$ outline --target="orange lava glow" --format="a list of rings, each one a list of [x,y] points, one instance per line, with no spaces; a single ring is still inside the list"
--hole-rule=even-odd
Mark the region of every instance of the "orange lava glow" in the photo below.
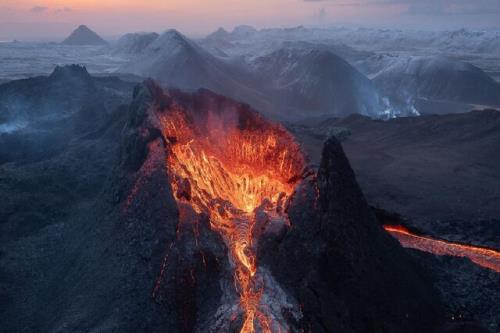
[[[172,106],[168,111],[159,114],[159,119],[164,137],[169,141],[170,150],[167,162],[174,195],[178,203],[188,203],[196,212],[209,214],[211,227],[221,235],[230,250],[230,260],[234,266],[234,282],[239,295],[239,305],[244,314],[241,333],[279,331],[262,302],[264,283],[258,276],[258,265],[256,257],[256,245],[260,231],[256,230],[256,211],[264,212],[271,218],[276,217],[281,218],[286,224],[286,205],[296,186],[304,167],[305,163],[299,148],[290,135],[280,126],[266,122],[260,116],[243,112],[239,114],[220,111],[208,111],[195,116]]]
[[[461,257],[467,257],[473,262],[481,266],[495,271],[500,273],[500,252],[492,249],[462,244],[415,235],[406,228],[402,226],[393,226],[387,225],[383,228],[400,241],[400,243],[405,247],[432,253],[436,255],[445,255]]]

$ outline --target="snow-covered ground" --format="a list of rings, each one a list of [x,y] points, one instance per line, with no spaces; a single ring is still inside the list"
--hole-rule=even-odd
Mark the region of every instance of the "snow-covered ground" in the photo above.
[[[262,29],[258,30],[248,26],[240,26],[229,32],[222,28],[205,38],[195,41],[216,56],[224,58],[243,59],[249,62],[256,58],[273,52],[283,47],[297,47],[302,48],[321,47],[329,50],[345,59],[369,77],[374,74],[369,70],[375,68],[379,70],[392,59],[414,56],[444,56],[468,62],[484,70],[488,74],[500,82],[500,30],[479,31],[463,30],[447,31],[412,31],[381,29],[315,28],[305,27]],[[55,43],[13,42],[0,42],[0,81],[50,73],[55,66],[74,63],[86,65],[90,73],[114,73],[132,55],[120,51],[119,43],[112,47],[80,46],[69,46]],[[383,62],[375,65],[374,55],[390,56],[379,59]],[[146,47],[148,43],[138,45],[125,45],[129,47]]]
[[[367,75],[374,74],[362,70],[367,68],[363,61],[363,56],[367,57],[375,55],[389,55],[393,58],[405,58],[411,56],[443,56],[470,63],[482,69],[496,80],[500,82],[500,30],[473,31],[465,29],[449,31],[415,31],[380,29],[317,28],[299,27],[284,29],[264,29],[258,30],[245,26],[235,28],[230,32],[220,29],[199,42],[218,56],[241,57],[247,60],[269,53],[287,44],[302,45],[306,47],[312,44],[323,47],[330,48],[333,52],[346,59]]]
[[[46,75],[51,73],[54,69],[56,65],[79,64],[85,65],[90,73],[99,74],[115,72],[120,65],[126,60],[123,57],[111,55],[108,47],[97,46],[71,46],[54,43],[16,42],[0,42],[0,82],[8,80],[25,78],[40,75]]]
[[[356,69],[369,85],[375,90],[391,116],[412,115],[423,113],[434,113],[437,108],[442,113],[462,112],[478,105],[499,107],[497,96],[500,89],[500,30],[480,31],[462,30],[448,31],[411,31],[380,29],[317,28],[301,26],[292,28],[255,29],[249,26],[240,26],[229,32],[221,28],[206,37],[192,40],[173,30],[161,34],[151,33],[130,33],[108,46],[72,46],[53,43],[0,42],[0,82],[51,73],[56,65],[77,64],[85,65],[91,74],[131,74],[165,80],[173,86],[195,88],[204,87],[246,102],[261,110],[266,108],[277,109],[271,101],[281,100],[291,104],[286,106],[296,108],[300,103],[283,97],[286,93],[295,96],[307,95],[310,103],[298,110],[301,114],[310,111],[312,103],[337,94],[337,100],[347,100],[348,93],[341,93],[339,89],[353,77],[336,70],[341,61],[327,61],[331,67],[323,62],[338,55]],[[282,49],[297,54],[326,54],[322,61],[305,57],[276,59],[274,70],[263,70],[256,64],[272,60]],[[328,80],[311,87],[327,75]],[[305,87],[309,87],[309,94],[303,94]],[[272,81],[276,86],[266,86]],[[270,73],[274,74],[262,81]]]

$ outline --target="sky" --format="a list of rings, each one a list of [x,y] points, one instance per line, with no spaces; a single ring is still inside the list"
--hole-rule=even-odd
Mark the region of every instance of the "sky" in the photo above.
[[[385,28],[437,30],[466,28],[475,29],[500,28],[500,0],[35,0],[0,0],[0,40],[18,39],[23,40],[50,39],[61,40],[80,24],[85,24],[104,37],[113,38],[127,32],[144,31],[155,31],[160,32],[170,28],[174,28],[190,36],[201,36],[207,34],[221,26],[230,31],[235,25],[246,24],[259,28],[293,26],[299,25],[314,26],[380,27]]]

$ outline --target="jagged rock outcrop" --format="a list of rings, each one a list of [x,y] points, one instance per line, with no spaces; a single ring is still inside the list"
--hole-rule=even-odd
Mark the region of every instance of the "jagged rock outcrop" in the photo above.
[[[368,206],[356,181],[354,174],[340,145],[334,137],[325,142],[317,180],[311,179],[298,191],[288,211],[292,227],[281,239],[270,240],[261,250],[262,258],[271,269],[277,280],[284,285],[295,296],[302,306],[305,321],[300,324],[314,332],[340,331],[345,332],[416,332],[436,330],[442,315],[442,308],[434,290],[421,269],[390,236],[384,233]]]
[[[406,226],[434,238],[445,238],[450,241],[500,249],[500,222],[500,206],[496,204],[500,199],[500,112],[492,109],[486,109],[457,114],[397,118],[382,122],[358,115],[353,115],[343,119],[322,119],[309,123],[301,123],[290,128],[299,140],[307,149],[313,163],[318,166],[321,159],[320,147],[332,128],[343,128],[351,134],[344,138],[343,146],[365,196],[370,205],[401,216]]]

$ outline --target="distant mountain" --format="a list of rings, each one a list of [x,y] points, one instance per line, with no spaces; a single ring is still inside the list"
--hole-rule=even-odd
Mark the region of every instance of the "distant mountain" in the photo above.
[[[224,39],[228,38],[229,35],[230,37],[230,33],[222,27],[219,27],[216,31],[208,35],[206,38],[220,39]]]
[[[273,100],[290,111],[302,116],[309,116],[323,114],[328,114],[336,116],[343,116],[354,113],[375,117],[379,117],[389,108],[388,101],[384,101],[378,93],[372,82],[341,58],[327,50],[322,49],[284,48],[265,56],[257,58],[253,63],[254,70],[261,75],[268,91],[272,91]]]
[[[231,37],[232,36],[235,38],[245,38],[258,32],[254,27],[247,25],[239,25],[241,26],[236,26],[231,33]]]
[[[130,100],[135,83],[123,81],[115,77],[92,77],[83,66],[73,65],[55,68],[51,75],[13,81],[0,85],[0,164],[15,159],[36,159],[43,156],[47,156],[67,145],[71,139],[80,135],[98,130],[101,125],[113,117],[112,113],[120,105],[126,103]]]
[[[241,45],[235,45],[233,42],[240,44],[239,41],[244,40],[248,41],[254,36],[258,34],[257,30],[251,26],[246,25],[242,25],[236,27],[230,32],[221,27],[214,32],[210,34],[204,38],[198,41],[201,46],[208,50],[213,54],[220,57],[227,57],[231,55],[233,50],[238,50]]]
[[[146,32],[144,33],[130,33],[126,34],[119,39],[113,46],[113,53],[117,54],[130,55],[132,56],[140,53],[149,45],[155,40],[159,37],[159,34],[152,32]]]
[[[222,27],[217,30],[204,38],[198,41],[199,45],[200,45],[206,49],[214,55],[218,57],[225,58],[229,57],[230,51],[237,47],[231,42],[232,38],[231,34]]]
[[[445,46],[448,51],[461,52],[464,50],[471,53],[488,54],[498,54],[500,51],[500,32],[495,30],[485,31],[474,31],[463,28],[458,30],[443,32],[435,39],[434,44],[436,47]]]
[[[270,110],[264,101],[265,97],[252,88],[259,85],[250,72],[241,67],[231,63],[222,61],[174,29],[165,32],[152,42],[133,59],[119,69],[123,72],[154,78],[164,85],[189,90],[195,90],[201,88],[206,88],[227,96],[241,100],[251,104],[255,107],[265,111]]]
[[[235,40],[239,39],[246,38],[259,32],[254,27],[247,25],[241,25],[237,26],[230,32],[221,27],[220,27],[214,32],[210,34],[205,38],[209,39],[218,39]]]
[[[439,101],[448,101],[471,104],[476,104],[490,106],[500,106],[500,84],[498,83],[477,67],[465,62],[443,57],[410,57],[408,58],[397,58],[374,77],[374,83],[385,93],[397,99],[415,98]],[[454,111],[445,110],[449,113]]]
[[[165,83],[173,85],[179,88],[192,89],[201,87],[210,88],[213,83],[209,76],[209,63],[214,60],[211,55],[204,51],[191,41],[175,30],[169,30],[162,34],[142,50],[138,58],[123,66],[123,70],[136,74],[154,78]]]
[[[82,104],[97,101],[110,104],[109,111],[123,102],[123,91],[131,92],[133,83],[127,83],[116,78],[108,77],[99,78],[91,76],[83,66],[74,65],[57,66],[49,76],[43,76],[20,80],[11,81],[0,85],[0,103],[9,108],[13,116],[31,119],[62,117],[77,111],[81,108]]]
[[[500,51],[500,31],[492,29],[488,30],[474,31],[465,29],[450,31],[421,31],[359,28],[355,29],[339,27],[315,27],[317,28],[300,26],[293,28],[277,28],[254,30],[249,30],[244,33],[226,32],[226,37],[220,30],[206,37],[210,39],[216,37],[230,40],[236,47],[233,53],[252,53],[262,48],[285,41],[306,41],[315,43],[336,44],[345,44],[358,50],[384,52],[400,51],[411,52],[418,50],[425,52],[439,50],[448,54],[461,55],[473,54],[480,55],[488,54],[496,56]]]
[[[4,106],[10,110],[11,121],[17,121],[22,120],[28,122],[37,119],[51,118],[53,119],[63,117],[77,111],[81,104],[92,95],[97,93],[96,88],[92,79],[85,67],[74,65],[65,67],[56,67],[52,74],[47,77],[42,76],[21,80],[11,81],[0,86],[0,101]]]
[[[369,55],[344,45],[329,45],[295,41],[281,43],[281,48],[260,56],[244,59],[233,56],[222,57],[214,55],[203,47],[174,30],[169,30],[148,44],[126,64],[122,66],[121,71],[155,79],[167,86],[190,90],[206,88],[235,99],[246,102],[271,117],[285,119],[323,115],[344,116],[355,113],[366,115],[372,117],[391,117],[397,115],[415,115],[416,111],[411,108],[395,108],[388,99],[383,96],[369,79],[332,51],[338,51],[353,58],[362,58]],[[228,33],[224,29],[220,29],[209,38],[226,38]],[[252,34],[256,32],[249,28],[239,28],[238,33]],[[129,36],[128,40],[138,38]]]
[[[354,63],[354,66],[361,72],[369,77],[374,77],[382,71],[387,68],[394,64],[399,59],[399,55],[387,54],[383,53],[379,53],[363,58],[365,59],[360,59]]]
[[[275,36],[271,28],[269,33],[260,32],[251,27],[245,26],[241,26],[235,28],[231,33],[221,28],[199,41],[200,45],[208,50],[215,55],[224,57],[235,56],[242,56],[252,58],[259,56],[284,48],[302,48],[306,50],[315,49],[321,49],[328,50],[341,57],[351,63],[368,58],[373,53],[356,49],[338,41],[324,40],[312,38],[302,38],[302,35],[308,31],[305,27],[300,27],[284,29],[283,34],[292,38],[282,37],[277,31]]]
[[[84,25],[81,25],[71,33],[62,43],[68,45],[107,45],[107,42],[103,39],[97,34]]]
[[[230,97],[244,101],[259,109],[264,113],[276,118],[302,117],[317,114],[327,114],[340,116],[356,113],[377,117],[381,116],[389,108],[387,102],[380,97],[372,83],[364,76],[342,59],[325,49],[305,50],[301,48],[293,48],[283,49],[255,59],[250,64],[221,59],[213,55],[175,30],[169,30],[153,41],[134,59],[122,67],[122,71],[157,79],[166,85],[191,90],[201,88],[207,88]],[[249,31],[242,28],[240,32]]]
[[[340,57],[345,60],[351,64],[356,61],[363,60],[375,54],[371,52],[358,50],[344,44],[338,43],[325,43],[321,42],[299,41],[284,41],[280,43],[276,43],[279,48],[293,48],[307,50],[311,50],[316,49],[321,50],[328,51]]]

